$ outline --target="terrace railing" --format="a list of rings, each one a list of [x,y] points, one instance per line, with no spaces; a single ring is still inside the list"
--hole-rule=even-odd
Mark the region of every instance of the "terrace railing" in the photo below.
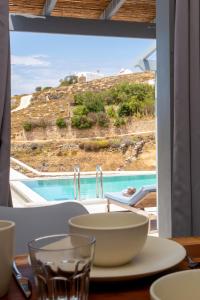
[[[74,200],[80,200],[80,167],[79,165],[75,165],[74,170]]]
[[[100,165],[97,165],[96,168],[96,197],[99,198],[99,197],[103,198],[103,174],[102,169]]]

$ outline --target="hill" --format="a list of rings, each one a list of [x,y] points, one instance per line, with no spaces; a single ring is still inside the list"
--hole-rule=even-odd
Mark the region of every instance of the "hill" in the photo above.
[[[144,83],[154,78],[154,73],[136,73],[134,74],[124,75],[108,77],[84,83],[78,83],[67,86],[62,86],[55,88],[44,89],[40,92],[34,93],[30,106],[25,109],[12,113],[12,132],[11,139],[14,140],[23,141],[37,139],[43,139],[41,140],[60,138],[68,138],[83,137],[81,131],[78,132],[69,126],[67,132],[65,134],[63,129],[61,136],[56,127],[56,120],[59,118],[64,118],[68,124],[73,114],[72,112],[73,108],[74,96],[79,93],[88,91],[97,93],[104,90],[107,90],[112,87],[125,82],[132,83]],[[33,130],[30,135],[24,132],[24,124],[31,121],[33,124]],[[89,132],[85,132],[84,135],[91,136],[101,136],[103,133],[101,129],[96,128],[95,133],[91,130]],[[113,131],[113,134],[128,133],[125,125],[124,130],[118,130],[118,128],[109,128],[103,131]],[[134,132],[135,128],[131,131]]]
[[[113,104],[111,105],[106,104],[102,111],[92,113],[87,111],[83,119],[89,118],[90,122],[93,122],[91,128],[80,129],[72,124],[76,109],[80,115],[80,108],[86,104],[76,105],[77,95],[87,93],[94,93],[91,95],[102,95],[102,93],[112,90],[116,87],[124,84],[123,90],[119,90],[121,99],[124,99],[124,88],[127,89],[126,84],[146,83],[150,80],[154,79],[154,73],[136,73],[126,75],[114,76],[83,83],[77,83],[66,86],[62,85],[56,88],[45,88],[41,91],[34,93],[30,104],[27,108],[12,113],[12,155],[42,171],[71,171],[74,164],[78,163],[82,165],[82,170],[93,170],[97,163],[103,165],[105,170],[113,170],[120,169],[133,170],[142,169],[151,170],[155,168],[155,143],[154,139],[155,121],[153,114],[131,114],[127,113],[127,106],[122,112],[122,116],[116,116],[108,115],[109,111],[113,110],[119,114],[119,106],[124,103]],[[136,151],[140,144],[141,151]],[[93,141],[98,140],[97,146]],[[145,136],[141,132],[146,132]],[[83,140],[85,143],[83,147]]]

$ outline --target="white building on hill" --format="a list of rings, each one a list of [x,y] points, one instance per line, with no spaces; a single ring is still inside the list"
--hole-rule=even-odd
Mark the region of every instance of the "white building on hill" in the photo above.
[[[119,71],[120,72],[116,74],[116,76],[121,75],[126,75],[134,73],[133,72],[133,71],[129,69],[125,69],[123,68]]]
[[[100,79],[104,77],[105,77],[105,75],[100,73],[101,72],[78,72],[74,74],[78,77],[78,82],[86,82],[91,81],[96,79]]]

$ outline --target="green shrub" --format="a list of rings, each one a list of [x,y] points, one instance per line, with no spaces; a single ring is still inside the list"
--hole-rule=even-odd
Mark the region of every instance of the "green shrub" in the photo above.
[[[145,114],[146,115],[153,114],[154,112],[154,100],[150,98],[145,98],[144,100],[140,101],[136,96],[132,96],[128,101],[120,104],[118,108],[118,116],[121,117],[126,116],[130,116],[134,115],[138,117],[140,117]]]
[[[70,84],[74,84],[78,82],[78,77],[75,75],[69,75],[65,77],[64,80],[65,81],[69,83]]]
[[[69,86],[70,85],[68,81],[62,80],[60,80],[60,87],[67,86]]]
[[[92,125],[96,124],[98,120],[98,114],[93,112],[90,112],[87,114],[88,120],[89,118],[92,123]]]
[[[84,98],[84,93],[78,93],[74,95],[74,104],[77,105],[83,105],[85,97]]]
[[[109,119],[106,113],[102,112],[99,112],[97,116],[98,116],[98,125],[101,127],[108,127],[109,123]]]
[[[89,92],[85,95],[86,97],[84,101],[84,104],[87,108],[89,112],[100,112],[105,110],[103,100],[100,93],[91,93]]]
[[[112,139],[114,140],[110,140],[110,147],[113,148],[119,148],[121,144],[121,141],[118,139]]]
[[[133,97],[134,96],[137,101],[141,103],[146,101],[146,99],[152,99],[153,103],[154,102],[155,98],[155,91],[153,86],[147,84],[141,83],[129,83],[125,82],[120,84],[116,85],[108,90],[103,92],[104,98],[105,103],[108,105],[115,104],[117,105],[122,104],[126,102],[129,102],[132,96]]]
[[[56,125],[61,129],[62,128],[66,128],[67,125],[65,119],[61,118],[58,118],[56,121]]]
[[[107,113],[109,117],[114,118],[116,117],[116,112],[113,106],[109,106],[107,110]]]
[[[73,114],[76,115],[82,116],[83,115],[87,115],[88,111],[88,110],[85,105],[80,105],[76,106],[73,110]]]
[[[130,93],[127,87],[128,87],[132,84],[128,83],[122,83],[117,85],[116,85],[108,90],[106,94],[105,95],[105,101],[108,105],[113,104],[117,104],[117,105],[126,101],[129,99]]]
[[[36,93],[37,92],[41,92],[42,91],[42,87],[39,86],[35,88]]]
[[[48,124],[47,125],[47,121],[46,121],[42,118],[40,119],[33,120],[27,121],[26,120],[23,124],[23,127],[25,131],[30,131],[35,128],[46,128]]]
[[[142,83],[130,83],[124,82],[113,87],[107,90],[100,92],[85,92],[74,95],[74,101],[75,105],[80,106],[86,106],[87,112],[83,110],[79,109],[77,113],[73,113],[78,115],[80,114],[85,115],[89,112],[99,113],[100,112],[105,112],[105,105],[119,105],[117,112],[116,112],[113,106],[108,107],[107,112],[108,116],[112,118],[116,118],[117,113],[119,117],[126,116],[130,116],[134,115],[139,116],[145,115],[154,114],[154,110],[155,94],[154,87],[150,85]]]
[[[110,146],[110,142],[107,140],[100,140],[96,141],[98,146],[99,146],[100,149],[103,149],[111,147]]]
[[[88,142],[84,144],[84,150],[90,152],[91,151],[95,151],[95,152],[100,150],[100,149],[99,145],[95,142]]]
[[[84,150],[84,147],[85,143],[84,142],[79,144],[79,148],[82,150]]]
[[[26,132],[28,132],[32,130],[32,124],[29,122],[27,121],[23,123],[23,127]]]
[[[114,126],[119,127],[126,124],[126,123],[125,119],[121,117],[117,117],[114,122]]]
[[[154,99],[155,97],[155,90],[153,86],[148,84],[142,83],[144,84],[139,83],[141,84],[137,83],[139,84],[133,84],[132,86],[131,93],[134,97],[135,95],[139,101],[144,101],[145,99],[150,97],[150,98]]]
[[[154,99],[150,98],[146,98],[143,104],[143,110],[146,115],[154,115],[155,111],[155,103]]]
[[[143,106],[144,106],[143,102],[140,102],[136,96],[132,96],[127,104],[128,104],[129,108],[132,113],[133,114],[137,114],[138,112],[142,112],[143,110]]]
[[[53,87],[47,87],[49,86],[45,87],[44,86],[43,91],[47,91],[51,89]]]
[[[98,112],[103,111],[105,110],[104,105],[104,103],[103,98],[101,93],[87,92],[83,92],[85,93],[80,93],[75,95],[74,97],[74,101],[75,105],[83,105],[87,108],[88,112]]]
[[[102,92],[101,93],[104,100],[104,103],[108,105],[110,105],[115,104],[113,92],[113,88],[106,90]]]
[[[75,128],[84,129],[91,128],[92,126],[92,121],[86,116],[84,116],[74,115],[71,120],[72,127],[77,127]]]
[[[118,111],[118,115],[119,117],[126,116],[131,116],[133,114],[131,106],[130,107],[129,103],[123,103],[119,105]]]
[[[98,140],[94,141],[90,141],[82,143],[79,145],[80,149],[84,149],[84,150],[89,152],[90,151],[95,151],[95,152],[100,150],[103,149],[110,147],[110,144],[108,140]]]
[[[77,83],[78,81],[78,77],[75,75],[68,75],[70,76],[66,76],[64,79],[60,79],[60,86],[66,86]]]

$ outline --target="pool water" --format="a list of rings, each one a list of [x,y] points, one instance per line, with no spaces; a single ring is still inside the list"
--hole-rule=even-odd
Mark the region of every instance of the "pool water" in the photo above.
[[[24,184],[44,198],[48,201],[74,200],[74,183],[73,179],[66,178],[68,179],[53,179],[43,180],[23,181]],[[103,189],[104,193],[109,192],[118,192],[129,187],[134,187],[138,189],[144,185],[149,185],[156,184],[156,175],[152,174],[150,175],[142,175],[104,176],[103,179]],[[86,178],[81,178],[80,183],[80,188],[81,200],[96,198],[96,177],[84,177]]]

